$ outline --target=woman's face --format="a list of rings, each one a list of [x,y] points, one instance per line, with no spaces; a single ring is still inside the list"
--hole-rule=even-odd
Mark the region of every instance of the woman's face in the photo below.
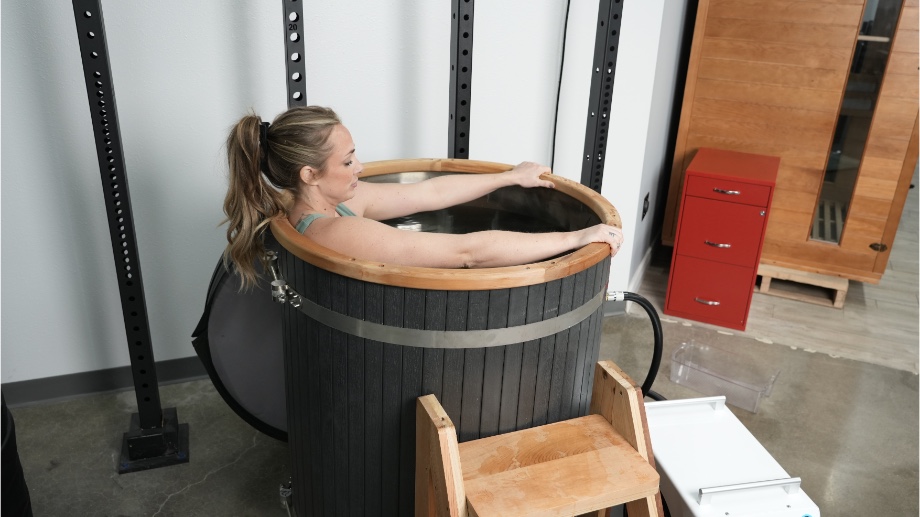
[[[322,195],[331,202],[340,203],[348,200],[355,196],[355,191],[358,186],[358,176],[363,170],[363,166],[355,154],[355,146],[349,131],[342,125],[337,125],[333,130],[329,139],[333,147],[332,152],[325,164],[322,172],[316,183]]]

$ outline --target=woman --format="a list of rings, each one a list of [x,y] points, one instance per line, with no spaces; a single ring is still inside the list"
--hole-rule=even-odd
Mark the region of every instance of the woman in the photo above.
[[[254,261],[264,254],[261,235],[272,218],[285,216],[297,230],[322,245],[357,258],[400,265],[446,268],[498,267],[534,262],[595,242],[605,242],[611,246],[611,255],[615,255],[624,240],[621,229],[601,224],[579,231],[547,233],[522,233],[502,231],[483,231],[460,235],[401,231],[377,221],[444,208],[475,199],[504,186],[553,188],[553,183],[539,177],[552,172],[548,167],[526,162],[502,174],[453,175],[438,177],[414,184],[381,184],[358,181],[363,168],[356,156],[352,137],[335,113],[327,108],[312,106],[293,108],[281,114],[269,125],[255,115],[246,115],[232,129],[227,142],[231,183],[223,206],[228,220],[226,257],[235,264],[246,287],[255,281]]]

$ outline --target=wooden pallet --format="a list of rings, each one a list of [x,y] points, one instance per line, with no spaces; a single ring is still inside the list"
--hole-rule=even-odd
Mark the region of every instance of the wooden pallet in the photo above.
[[[760,264],[757,273],[761,278],[761,282],[755,292],[837,308],[843,308],[848,288],[849,280],[844,278],[800,271],[767,264]],[[781,280],[776,284],[772,280]]]

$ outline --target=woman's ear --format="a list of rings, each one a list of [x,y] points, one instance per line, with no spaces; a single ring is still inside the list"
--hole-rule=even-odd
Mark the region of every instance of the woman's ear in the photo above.
[[[300,177],[301,181],[308,185],[314,185],[316,182],[316,175],[315,171],[312,167],[308,166],[303,166],[300,171]]]

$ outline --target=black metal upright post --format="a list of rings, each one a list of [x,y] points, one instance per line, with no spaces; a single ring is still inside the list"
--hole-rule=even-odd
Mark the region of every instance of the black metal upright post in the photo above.
[[[128,347],[138,409],[131,417],[129,431],[123,434],[123,444],[118,471],[124,473],[189,462],[188,424],[179,424],[175,407],[162,410],[159,394],[140,265],[138,256],[130,198],[121,142],[100,0],[72,0],[105,202],[106,210],[114,256]]]
[[[305,86],[305,60],[304,53],[305,49],[302,4],[302,0],[282,0],[285,31],[285,47],[287,80],[288,108],[307,105]]]
[[[448,153],[450,158],[469,158],[469,139],[471,92],[474,0],[452,0],[450,94],[448,141]]]
[[[600,0],[598,14],[591,86],[586,126],[581,183],[600,193],[602,183],[609,126],[610,110],[619,43],[619,36],[623,7],[623,0]]]

